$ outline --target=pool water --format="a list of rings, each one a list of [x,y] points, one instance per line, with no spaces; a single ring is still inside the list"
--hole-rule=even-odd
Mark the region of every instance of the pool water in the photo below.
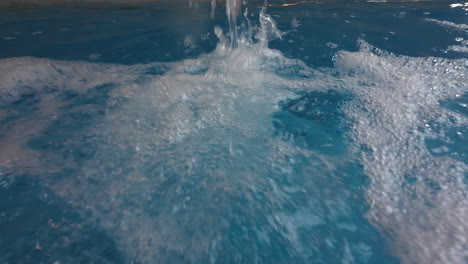
[[[212,19],[211,1],[146,1],[130,3],[0,4],[0,263],[394,263],[468,263],[468,4],[454,1],[245,1],[237,22],[238,39],[232,39],[224,2],[219,0]]]

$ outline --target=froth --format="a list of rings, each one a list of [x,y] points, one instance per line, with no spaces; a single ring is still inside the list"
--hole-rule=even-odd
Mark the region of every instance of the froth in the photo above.
[[[233,50],[222,42],[216,51],[195,59],[161,65],[167,70],[161,75],[146,74],[154,65],[127,66],[81,62],[63,62],[43,59],[23,58],[2,60],[4,81],[2,85],[4,104],[29,92],[41,97],[43,87],[54,87],[59,91],[70,90],[82,93],[110,83],[113,87],[110,101],[125,101],[117,109],[107,110],[106,115],[84,130],[83,135],[66,139],[67,148],[83,148],[83,136],[96,153],[84,164],[51,151],[41,153],[45,166],[58,168],[62,166],[78,171],[76,177],[56,179],[54,175],[46,175],[42,178],[52,190],[91,222],[96,223],[116,240],[117,245],[126,255],[129,261],[140,263],[162,262],[169,263],[176,256],[190,262],[221,261],[224,257],[215,253],[228,247],[232,254],[228,259],[247,258],[237,246],[238,238],[229,238],[229,229],[238,224],[251,225],[252,232],[241,232],[250,247],[270,247],[255,242],[260,236],[267,241],[280,239],[290,254],[300,256],[301,251],[310,250],[300,242],[296,229],[309,224],[299,216],[290,216],[289,210],[301,210],[312,216],[306,200],[299,204],[291,204],[287,195],[304,192],[304,187],[294,184],[288,189],[278,183],[292,176],[292,164],[301,164],[304,171],[332,173],[334,166],[331,159],[286,142],[279,138],[272,137],[273,113],[279,111],[278,102],[295,96],[292,90],[303,85],[300,80],[294,81],[283,76],[299,71],[311,73],[302,62],[285,58],[280,52],[268,49],[263,43],[244,42]],[[307,157],[315,162],[294,161]],[[55,113],[59,120],[67,111]],[[87,106],[89,112],[93,106]]]
[[[438,24],[445,27],[455,29],[464,31],[468,31],[468,25],[464,24],[457,24],[449,21],[445,21],[434,19],[426,19],[426,21]]]
[[[396,252],[408,263],[462,263],[466,260],[468,244],[466,239],[468,227],[465,220],[468,207],[467,197],[468,193],[463,179],[468,171],[466,164],[448,155],[437,157],[431,154],[425,143],[428,138],[445,138],[444,131],[440,127],[461,129],[468,124],[467,117],[440,107],[440,102],[445,99],[454,98],[466,92],[466,84],[468,80],[466,74],[467,60],[448,60],[437,58],[414,58],[392,55],[374,48],[362,42],[361,52],[339,52],[336,57],[337,70],[345,75],[345,85],[358,95],[359,100],[347,107],[347,113],[354,121],[352,134],[358,143],[355,147],[365,166],[365,173],[373,180],[367,191],[368,200],[371,206],[369,216],[375,223],[391,235]],[[439,126],[438,132],[433,126]],[[369,150],[363,152],[363,146]]]
[[[467,127],[466,115],[441,107],[441,101],[456,98],[466,92],[467,74],[467,61],[396,56],[377,49],[362,41],[360,52],[339,51],[335,57],[335,69],[312,70],[301,61],[285,58],[280,52],[267,48],[268,39],[282,36],[270,16],[261,13],[261,23],[256,40],[240,37],[236,50],[231,47],[220,28],[214,29],[220,41],[216,50],[195,59],[172,63],[129,66],[28,58],[5,59],[0,61],[0,94],[4,104],[16,100],[28,92],[43,96],[45,88],[84,92],[106,84],[113,84],[109,101],[121,103],[84,130],[84,135],[67,139],[65,148],[83,148],[84,138],[95,151],[84,164],[51,151],[42,153],[43,166],[63,166],[78,171],[75,178],[57,178],[46,173],[43,180],[57,194],[112,236],[130,261],[141,263],[181,261],[192,262],[223,261],[220,251],[229,252],[233,255],[224,259],[239,261],[247,258],[241,248],[251,248],[251,260],[259,259],[256,253],[279,244],[291,256],[310,260],[317,250],[301,242],[300,229],[322,225],[325,218],[336,219],[351,215],[347,202],[351,195],[346,189],[329,190],[324,198],[322,188],[332,184],[321,175],[338,175],[337,167],[344,164],[343,156],[331,157],[306,148],[289,139],[274,136],[274,113],[280,111],[278,102],[297,97],[296,91],[326,91],[332,89],[355,95],[355,99],[344,105],[345,112],[352,121],[350,143],[354,159],[361,161],[371,182],[366,191],[371,208],[368,214],[373,223],[390,236],[396,253],[407,263],[462,263],[467,255],[467,189],[462,180],[468,171],[465,162],[449,155],[433,155],[448,151],[442,148],[431,151],[426,143],[428,139],[447,139],[446,129]],[[343,240],[344,257],[352,262],[351,248],[358,248]],[[338,223],[337,227],[355,233],[356,227],[346,223]],[[234,235],[228,231],[236,228],[242,231]],[[334,245],[331,238],[325,244]]]

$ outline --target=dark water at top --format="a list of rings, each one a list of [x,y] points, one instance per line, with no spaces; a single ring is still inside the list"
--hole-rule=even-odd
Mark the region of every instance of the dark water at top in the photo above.
[[[8,4],[0,7],[0,263],[467,263],[468,227],[465,220],[468,210],[468,59],[468,6],[458,1],[399,2],[359,1],[267,1],[247,1],[238,20],[239,42],[232,48],[224,3],[219,2],[212,20],[210,2],[158,1],[151,3],[119,4]]]

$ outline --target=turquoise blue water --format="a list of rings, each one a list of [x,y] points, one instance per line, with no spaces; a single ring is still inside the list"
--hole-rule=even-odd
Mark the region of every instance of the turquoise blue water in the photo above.
[[[219,2],[213,20],[209,1],[160,1],[136,4],[0,4],[0,263],[467,263],[468,157],[468,6],[454,1],[367,1],[267,1],[244,2],[238,26],[239,38],[233,46],[223,4]]]

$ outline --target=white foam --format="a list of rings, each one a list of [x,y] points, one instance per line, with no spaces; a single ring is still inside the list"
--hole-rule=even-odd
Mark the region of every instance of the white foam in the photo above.
[[[468,47],[464,46],[456,45],[452,45],[448,47],[448,50],[458,52],[464,53],[468,53]]]
[[[253,42],[243,38],[236,50],[223,41],[224,36],[218,28],[218,35],[221,39],[217,49],[196,59],[173,63],[129,66],[83,62],[72,62],[30,58],[0,59],[0,90],[4,104],[16,100],[26,93],[34,93],[39,97],[43,87],[83,92],[105,83],[114,83],[112,97],[129,100],[124,106],[108,113],[85,132],[100,139],[94,158],[83,167],[69,160],[62,160],[56,156],[46,158],[48,168],[54,163],[81,170],[75,179],[58,180],[44,173],[43,180],[59,197],[81,212],[90,221],[96,223],[116,240],[117,245],[129,259],[139,263],[165,263],[171,258],[159,253],[163,250],[184,256],[193,262],[209,255],[215,259],[213,241],[221,245],[230,245],[231,241],[221,236],[238,215],[231,211],[235,202],[246,197],[251,207],[241,207],[241,217],[255,217],[266,222],[257,224],[256,231],[266,239],[280,235],[287,246],[292,244],[290,254],[299,254],[310,249],[303,245],[298,235],[300,226],[316,226],[321,216],[311,212],[308,206],[297,205],[299,212],[290,217],[289,194],[304,192],[304,183],[287,188],[278,183],[280,177],[294,177],[291,167],[293,157],[305,157],[315,161],[303,165],[303,170],[314,173],[331,171],[339,162],[271,136],[273,125],[272,114],[278,111],[278,102],[295,96],[291,90],[305,86],[302,81],[282,77],[299,71],[310,76],[315,73],[298,60],[286,59],[280,52],[266,48],[266,41]],[[162,65],[168,69],[161,77],[144,73],[155,65]],[[258,37],[266,39],[276,35],[275,27]],[[272,27],[272,21],[266,18],[261,26]],[[257,201],[259,196],[267,196],[267,200]],[[68,144],[83,144],[69,139]],[[314,215],[317,219],[304,219]],[[258,214],[250,210],[262,210]],[[123,172],[124,167],[130,171]]]
[[[451,9],[452,8],[456,8],[461,7],[464,11],[468,11],[468,2],[464,2],[466,3],[458,3],[450,4]]]
[[[47,59],[41,59],[29,57],[23,57],[21,58],[9,58],[0,60],[0,78],[2,81],[0,84],[0,102],[5,103],[17,100],[21,95],[34,92],[39,93],[41,89],[46,87],[51,89],[66,90],[85,91],[102,84],[108,83],[123,84],[130,83],[136,79],[141,77],[141,73],[151,68],[163,65],[158,63],[143,65],[126,66],[122,65],[93,63],[66,61],[59,61]],[[167,63],[167,68],[171,65]]]
[[[390,233],[394,250],[406,263],[462,263],[467,255],[467,191],[462,182],[467,165],[449,156],[434,157],[426,148],[423,140],[445,136],[431,130],[430,120],[434,120],[446,126],[468,125],[467,117],[441,108],[438,102],[465,93],[468,81],[466,73],[467,60],[454,60],[397,56],[378,50],[363,42],[360,52],[337,52],[334,69],[311,70],[302,61],[285,58],[280,52],[267,48],[268,39],[282,37],[271,18],[263,14],[257,42],[240,37],[239,47],[233,50],[218,27],[216,34],[221,39],[217,49],[196,59],[172,63],[126,66],[122,65],[59,61],[26,57],[0,60],[0,94],[4,104],[16,100],[26,93],[39,93],[43,87],[51,87],[61,90],[85,91],[106,83],[116,84],[111,96],[128,100],[121,108],[109,112],[86,132],[100,139],[93,159],[83,166],[55,156],[44,158],[47,167],[54,162],[81,170],[77,178],[57,180],[44,174],[44,181],[59,196],[114,237],[118,246],[130,259],[140,263],[165,262],[166,256],[160,254],[162,249],[185,256],[187,261],[195,262],[208,255],[215,262],[217,246],[230,242],[221,236],[236,215],[232,210],[236,199],[245,198],[248,205],[239,206],[246,218],[261,217],[251,236],[266,242],[278,235],[292,246],[289,253],[301,255],[309,249],[300,242],[298,228],[319,226],[324,215],[311,211],[312,205],[298,205],[294,213],[289,213],[290,193],[308,193],[310,204],[321,202],[331,211],[330,218],[350,214],[346,202],[346,192],[327,200],[320,196],[323,186],[306,176],[332,173],[344,157],[327,157],[272,136],[272,114],[278,111],[278,102],[295,96],[292,91],[336,89],[353,93],[357,98],[345,107],[346,114],[353,120],[352,133],[354,154],[363,164],[371,183],[366,191],[370,209],[369,218],[386,233]],[[301,178],[301,184],[285,187],[274,177]],[[159,66],[168,70],[158,77],[148,73],[149,69]],[[294,158],[307,160],[300,171],[294,171]],[[354,233],[356,227],[343,221],[338,227]],[[346,241],[345,261],[354,261],[349,245]],[[435,182],[441,188],[435,192],[423,180]],[[405,176],[415,177],[419,181],[411,185],[406,184]],[[433,153],[444,154],[446,149],[440,148]],[[372,150],[363,154],[363,144]],[[367,252],[368,246],[363,244],[358,247]],[[457,118],[457,125],[451,123],[450,118]]]
[[[445,21],[434,19],[425,19],[425,21],[426,21],[438,24],[445,27],[460,30],[464,30],[464,31],[468,30],[468,25],[464,24],[457,24],[449,21]]]
[[[466,91],[468,80],[466,73],[467,60],[450,60],[435,58],[419,58],[399,57],[380,51],[362,42],[363,49],[359,52],[339,52],[336,57],[336,66],[340,72],[354,72],[355,76],[346,80],[346,86],[350,87],[360,98],[359,103],[349,106],[347,114],[354,119],[353,135],[356,141],[369,147],[372,151],[364,154],[359,148],[355,151],[361,153],[366,174],[373,180],[366,193],[371,207],[368,215],[376,224],[392,235],[395,252],[407,263],[464,263],[468,254],[466,213],[468,209],[468,191],[463,183],[463,178],[468,169],[467,164],[447,156],[433,157],[425,147],[424,138],[443,137],[427,128],[421,131],[421,127],[430,127],[427,122],[434,120],[448,126],[454,126],[448,119],[455,117],[458,121],[457,126],[468,125],[466,117],[446,110],[439,106],[439,101],[450,98]],[[438,184],[441,190],[437,192],[432,191],[427,181]],[[414,177],[419,181],[410,185],[406,183],[405,177]]]

